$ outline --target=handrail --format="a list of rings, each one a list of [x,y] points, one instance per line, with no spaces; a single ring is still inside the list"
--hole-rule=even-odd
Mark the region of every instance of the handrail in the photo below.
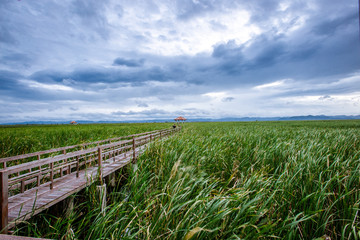
[[[115,138],[103,140],[91,143],[87,143],[87,145],[94,145],[104,141],[109,143],[86,149],[61,154],[54,156],[36,160],[0,169],[0,188],[1,192],[0,197],[0,232],[6,233],[8,222],[8,205],[9,191],[19,189],[20,193],[42,186],[50,185],[51,190],[54,186],[54,182],[64,177],[62,173],[66,172],[66,175],[76,172],[76,177],[79,177],[79,172],[95,163],[98,169],[98,178],[102,183],[102,167],[105,161],[109,160],[118,161],[126,158],[126,153],[132,153],[130,160],[135,161],[136,157],[136,147],[143,145],[149,142],[166,136],[181,129],[164,129]],[[73,148],[84,145],[83,144],[71,146],[33,153],[20,155],[7,158],[2,158],[0,162],[6,163],[6,161],[17,160],[41,154],[53,152]],[[111,140],[118,140],[112,143]],[[13,195],[20,194],[15,192]]]
[[[148,132],[143,133],[135,134],[113,138],[86,143],[68,146],[51,149],[47,150],[39,151],[31,153],[23,154],[15,156],[0,158],[0,163],[3,163],[3,168],[6,168],[6,163],[9,162],[28,158],[37,156],[39,158],[36,160],[39,160],[43,154],[47,154],[56,152],[65,151],[69,149],[73,149],[79,147],[85,147],[91,145],[95,145],[100,144],[102,143],[116,140],[116,141],[121,139],[132,138],[133,136],[137,136],[162,131],[163,129],[161,130],[156,130]]]
[[[27,170],[31,168],[36,168],[40,166],[52,163],[57,162],[71,158],[82,155],[98,151],[98,148],[105,149],[133,142],[133,140],[124,140],[126,141],[121,141],[109,144],[105,144],[100,146],[88,149],[81,150],[64,154],[57,155],[52,157],[49,157],[33,161],[24,163],[9,167],[1,169],[0,168],[0,172],[6,172],[7,174],[11,174],[15,173],[19,171]],[[151,135],[146,135],[136,138],[133,139],[137,140],[135,141],[145,139]],[[168,132],[167,128],[162,130],[158,130],[157,132]],[[138,135],[143,135],[141,134],[135,134]],[[129,135],[132,136],[136,136],[134,135]],[[157,136],[155,135],[153,134],[153,136]],[[125,136],[128,137],[130,136]]]

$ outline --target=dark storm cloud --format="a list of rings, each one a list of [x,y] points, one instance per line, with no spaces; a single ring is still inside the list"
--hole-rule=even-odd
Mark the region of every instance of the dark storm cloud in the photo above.
[[[325,19],[325,20],[318,23],[313,28],[313,33],[320,35],[333,36],[337,31],[341,31],[344,28],[346,28],[352,25],[357,24],[358,20],[358,14],[359,14],[355,9],[352,13],[351,11],[348,15],[339,16],[338,18],[332,19]]]
[[[17,73],[8,71],[1,71],[0,69],[0,91],[2,98],[11,99],[12,102],[15,98],[18,102],[19,99],[38,100],[46,100],[55,99],[53,98],[55,97],[48,93],[39,91],[35,89],[29,88],[29,86],[22,84],[19,80],[25,79],[25,77]]]
[[[272,31],[264,33],[244,44],[240,45],[236,45],[234,41],[230,41],[214,46],[212,57],[219,60],[216,67],[219,71],[235,77],[236,76],[243,77],[243,79],[250,79],[255,83],[259,83],[281,78],[292,78],[309,79],[319,77],[324,77],[339,74],[345,74],[354,72],[358,70],[360,65],[358,32],[354,31],[357,27],[358,22],[356,16],[353,11],[347,11],[334,20],[333,18],[325,19],[298,30],[299,37],[295,36],[282,34]]]
[[[144,65],[145,60],[143,59],[136,60],[134,59],[128,59],[120,58],[116,58],[113,63],[113,65],[117,65],[131,67],[139,67]]]
[[[58,71],[50,70],[43,70],[34,73],[29,76],[29,79],[33,79],[39,82],[48,83],[56,82],[60,82],[64,79],[69,78],[69,74]]]
[[[29,77],[29,78],[37,81],[46,83],[57,82],[62,82],[67,79],[71,79],[71,83],[117,83],[121,82],[125,83],[138,84],[143,83],[147,81],[162,81],[171,80],[171,75],[165,70],[160,67],[153,67],[133,72],[125,71],[117,69],[110,68],[92,67],[87,67],[68,72],[61,72],[49,70],[42,71],[36,72]]]
[[[23,77],[19,74],[14,72],[2,70],[0,70],[0,91],[9,90],[16,90],[18,87],[18,85],[17,80]]]

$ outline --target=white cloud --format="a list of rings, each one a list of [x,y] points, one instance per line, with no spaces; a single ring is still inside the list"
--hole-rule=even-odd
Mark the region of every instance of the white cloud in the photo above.
[[[71,88],[72,87],[56,84],[48,84],[40,83],[35,81],[27,80],[20,80],[19,82],[22,84],[27,86],[31,88],[36,88],[45,90],[56,91],[75,91],[75,89]]]
[[[259,90],[273,88],[278,88],[285,85],[285,82],[288,80],[277,80],[279,81],[270,82],[272,83],[262,84],[254,87],[254,89],[255,89]]]

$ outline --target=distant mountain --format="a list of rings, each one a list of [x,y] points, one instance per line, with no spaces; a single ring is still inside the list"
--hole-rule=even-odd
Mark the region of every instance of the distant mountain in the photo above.
[[[235,117],[223,118],[216,119],[210,118],[204,118],[188,119],[187,122],[221,122],[240,121],[244,122],[245,121],[293,121],[316,120],[351,120],[360,119],[360,115],[353,115],[349,116],[345,115],[330,116],[322,115],[309,115],[305,116],[301,116],[279,117],[243,117],[239,118]],[[173,119],[154,119],[152,120],[140,120],[118,121],[91,121],[83,120],[75,121],[79,124],[89,124],[112,123],[143,123],[166,122],[173,122]],[[1,125],[38,125],[51,124],[55,125],[62,124],[69,124],[71,121],[28,121],[26,122],[22,122],[6,123],[0,124]]]
[[[318,115],[309,115],[305,116],[300,116],[280,117],[252,117],[232,118],[208,119],[209,118],[199,119],[190,119],[187,121],[194,122],[210,122],[208,121],[214,122],[219,121],[223,122],[236,121],[294,121],[315,120],[347,120],[360,119],[360,115],[351,116],[341,115],[334,116]]]

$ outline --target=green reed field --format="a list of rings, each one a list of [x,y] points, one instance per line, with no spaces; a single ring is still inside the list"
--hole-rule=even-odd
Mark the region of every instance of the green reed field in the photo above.
[[[71,216],[55,216],[48,212],[34,218],[26,224],[19,225],[15,230],[15,234],[60,239],[210,239],[324,239],[360,239],[360,121],[298,121],[296,122],[237,122],[215,123],[185,123],[182,132],[165,140],[154,142],[138,160],[136,168],[129,166],[121,171],[122,178],[115,189],[110,190],[106,214],[102,214],[97,204],[93,186],[78,194],[77,206]],[[68,134],[64,129],[64,137]],[[88,141],[84,137],[80,141]]]
[[[91,124],[69,125],[0,125],[0,158],[6,157],[38,151],[90,142],[123,136],[171,127],[172,123],[125,123],[123,124]]]

